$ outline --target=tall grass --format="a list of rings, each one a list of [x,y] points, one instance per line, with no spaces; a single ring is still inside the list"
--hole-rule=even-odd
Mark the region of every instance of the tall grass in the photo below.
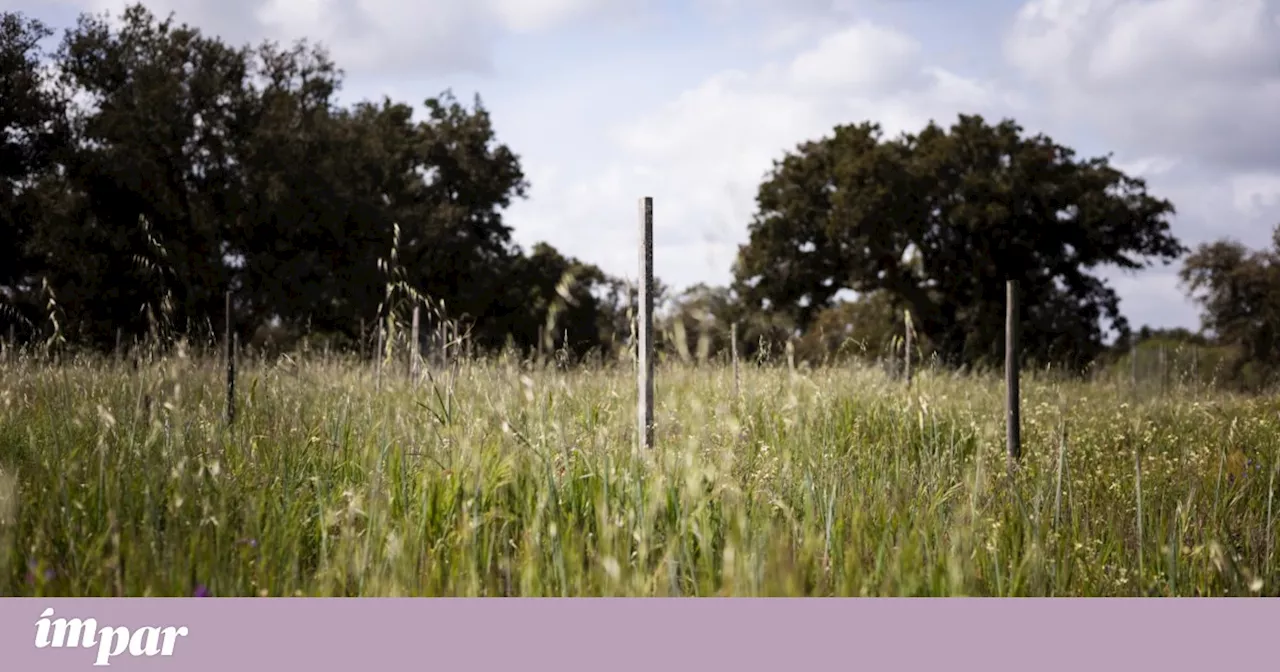
[[[1000,382],[994,378],[919,371],[910,390],[875,369],[742,367],[740,396],[728,366],[661,365],[657,373],[657,449],[636,452],[634,376],[628,368],[534,368],[511,359],[467,361],[416,386],[388,368],[377,390],[373,366],[335,357],[241,364],[236,425],[224,422],[224,382],[217,362],[175,356],[141,365],[84,359],[49,365],[30,358],[0,364],[0,593],[7,595],[556,595],[1280,595],[1270,501],[1280,448],[1280,406],[1273,400],[1170,390],[1167,395],[1137,394],[1121,383],[1074,383],[1029,377],[1024,384],[1024,461],[1013,474],[1005,469]]]

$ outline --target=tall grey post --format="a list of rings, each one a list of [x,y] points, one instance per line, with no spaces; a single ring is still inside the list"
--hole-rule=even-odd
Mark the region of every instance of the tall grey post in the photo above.
[[[735,399],[740,397],[740,380],[737,341],[738,341],[737,326],[737,321],[731,324],[730,334],[731,356]]]
[[[913,343],[913,325],[911,319],[910,311],[904,311],[904,375],[906,386],[909,388],[912,382],[912,365]]]
[[[375,359],[375,389],[380,392],[381,390],[381,385],[383,361],[385,356],[385,350],[384,339],[385,331],[383,326],[380,321],[377,328],[377,337]]]
[[[641,235],[640,256],[640,279],[638,295],[639,310],[637,330],[638,334],[637,361],[638,393],[638,430],[641,449],[652,448],[654,436],[653,414],[654,410],[653,395],[654,388],[653,336],[653,205],[651,197],[643,197],[640,202]]]
[[[414,305],[412,315],[411,332],[408,356],[408,374],[412,384],[416,385],[418,378],[420,335],[420,306]]]
[[[228,290],[225,295],[225,331],[224,335],[225,349],[226,379],[226,418],[229,425],[234,423],[235,413],[236,345],[236,335],[233,329],[232,302],[232,293]]]
[[[1020,393],[1019,388],[1018,289],[1016,281],[1007,281],[1006,348],[1005,346],[1007,448],[1009,461],[1011,467],[1019,461],[1021,456],[1020,429]]]

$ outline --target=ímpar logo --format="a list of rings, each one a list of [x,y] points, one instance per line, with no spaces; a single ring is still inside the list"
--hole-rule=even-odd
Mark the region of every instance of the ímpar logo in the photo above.
[[[184,626],[174,626],[161,627],[149,626],[133,629],[123,626],[107,626],[99,629],[96,619],[64,618],[50,619],[54,614],[53,608],[46,608],[36,623],[35,648],[98,648],[94,666],[109,666],[111,658],[126,654],[131,657],[171,656],[178,638],[188,636],[188,628]]]

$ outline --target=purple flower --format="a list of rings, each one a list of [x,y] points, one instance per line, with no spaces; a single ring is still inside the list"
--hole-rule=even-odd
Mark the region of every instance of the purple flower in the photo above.
[[[29,585],[34,585],[37,581],[37,571],[39,568],[39,563],[35,560],[28,560],[28,572],[25,577],[26,581]],[[45,583],[51,581],[56,577],[56,572],[51,568],[46,568],[44,571],[39,573]]]
[[[257,548],[258,544],[257,540],[252,538],[247,538],[239,541],[240,544],[248,546],[250,548]]]
[[[197,586],[193,594],[193,597],[211,597],[211,594],[207,587],[202,584]]]

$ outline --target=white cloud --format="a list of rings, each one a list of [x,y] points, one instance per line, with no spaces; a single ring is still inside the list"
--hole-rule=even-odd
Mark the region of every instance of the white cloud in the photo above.
[[[754,13],[767,12],[775,16],[784,16],[801,17],[818,16],[827,17],[851,14],[861,4],[861,0],[791,0],[785,3],[774,0],[699,0],[699,4],[705,9],[721,13]]]
[[[1179,163],[1178,159],[1174,157],[1156,155],[1158,156],[1148,156],[1126,160],[1116,160],[1111,163],[1117,169],[1130,175],[1142,175],[1148,177],[1166,174],[1178,167]]]
[[[1199,321],[1199,309],[1188,301],[1178,278],[1178,266],[1162,266],[1137,275],[1111,270],[1100,274],[1122,298],[1121,311],[1133,329],[1138,329],[1144,326],[1197,328]]]
[[[1280,211],[1280,172],[1265,173],[1255,172],[1236,175],[1231,180],[1234,207],[1242,214],[1257,218],[1269,213]]]
[[[325,44],[348,75],[346,90],[358,97],[389,95],[413,102],[452,83],[462,98],[470,98],[465,74],[511,66],[479,86],[502,139],[518,152],[532,183],[531,200],[515,203],[507,216],[522,244],[545,240],[614,274],[636,275],[637,198],[655,196],[657,271],[668,283],[724,282],[753,211],[755,191],[772,162],[798,143],[825,135],[837,124],[873,120],[889,134],[918,129],[931,119],[948,124],[960,111],[1017,118],[1031,133],[1044,131],[1087,154],[1113,152],[1122,170],[1147,177],[1153,194],[1171,199],[1179,209],[1174,233],[1191,245],[1227,235],[1251,245],[1266,245],[1280,216],[1280,105],[1280,0],[1029,0],[1010,18],[1003,3],[892,3],[863,0],[697,0],[693,17],[687,5],[629,0],[149,0],[146,6],[236,43],[305,38]],[[1137,323],[1192,325],[1194,314],[1175,284],[1176,266],[1116,280],[1125,312]],[[0,0],[0,6],[47,12],[52,7],[118,12],[127,0]],[[1026,81],[978,79],[960,68],[973,67],[998,78],[1001,47],[1010,72]]]
[[[589,12],[598,4],[597,0],[490,0],[492,14],[511,32],[523,33],[541,31]]]
[[[789,69],[790,78],[799,87],[816,91],[834,91],[850,89],[865,91],[900,89],[924,80],[925,73],[921,69],[919,44],[908,36],[864,21],[826,36],[812,49],[802,53],[791,62]]]
[[[1005,111],[1007,104],[995,88],[928,64],[920,56],[919,45],[907,35],[872,23],[858,22],[830,31],[810,48],[750,70],[727,70],[712,74],[668,102],[615,127],[607,158],[576,173],[578,178],[513,209],[511,221],[521,228],[526,241],[534,230],[543,233],[570,254],[597,261],[607,272],[636,277],[636,199],[645,195],[655,197],[655,273],[678,288],[698,281],[727,282],[737,243],[745,242],[746,226],[754,210],[755,190],[774,161],[803,141],[829,134],[836,124],[875,120],[889,135],[920,128],[931,119],[948,124],[959,112]],[[573,235],[555,234],[572,226]]]
[[[504,31],[521,34],[552,30],[572,20],[631,4],[640,0],[149,0],[144,4],[159,17],[174,12],[178,21],[195,25],[235,43],[254,42],[266,38],[289,42],[302,38],[324,44],[338,63],[349,72],[370,72],[381,76],[439,74],[488,71],[493,45]],[[84,11],[117,13],[135,0],[63,0],[67,4]],[[33,0],[17,2],[18,7],[37,3]]]
[[[1280,105],[1280,0],[1029,0],[1018,13],[1004,44],[1006,57],[1018,72],[1045,95],[1041,113],[1061,127],[1094,130],[1117,156],[1119,168],[1145,177],[1153,194],[1171,200],[1178,210],[1173,231],[1188,246],[1228,237],[1254,247],[1269,245],[1272,227],[1280,221],[1280,126],[1275,123]],[[1195,312],[1176,283],[1176,266],[1132,277],[1116,278],[1116,287],[1125,300],[1122,307],[1134,323],[1196,325]]]
[[[1273,121],[1280,106],[1280,0],[1031,0],[1020,10],[1006,42],[1006,54],[1015,67],[1048,92],[1050,108],[1063,117],[1091,122],[1118,148],[1141,154],[1169,153],[1231,169],[1253,169],[1280,164],[1280,126]]]

